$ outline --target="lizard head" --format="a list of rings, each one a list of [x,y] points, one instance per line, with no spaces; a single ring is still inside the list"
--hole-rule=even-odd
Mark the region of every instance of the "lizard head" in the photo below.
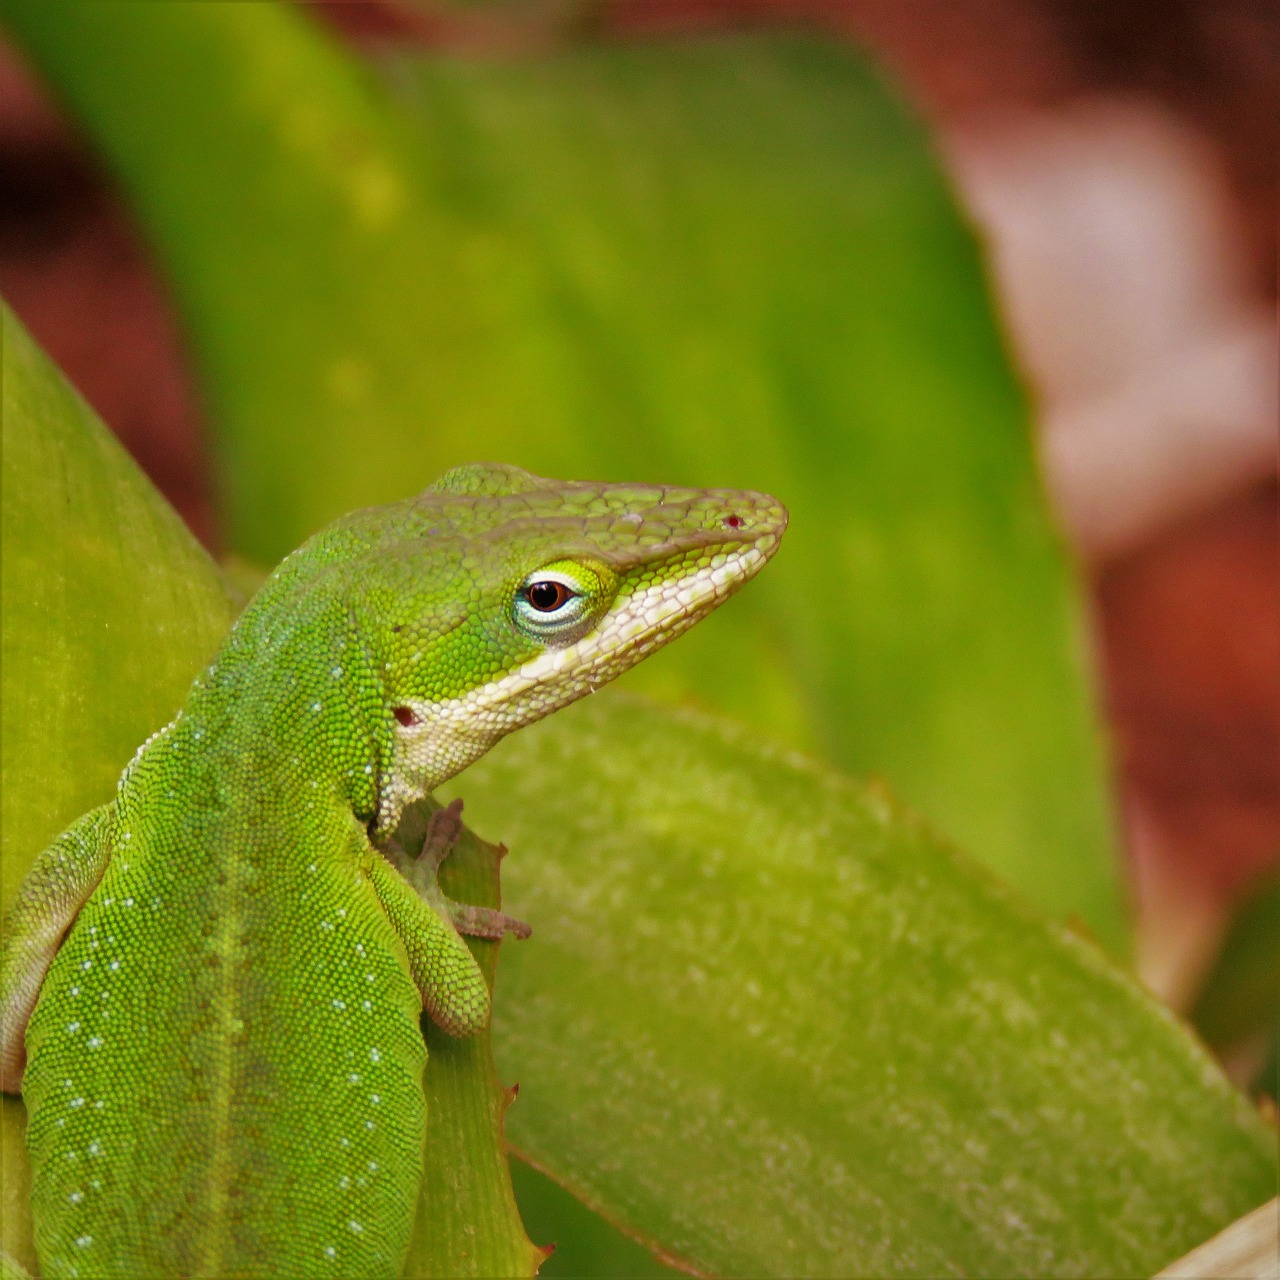
[[[485,752],[499,738],[601,687],[705,617],[761,569],[777,549],[788,517],[778,500],[756,492],[549,481],[513,467],[484,464],[456,468],[418,497],[398,507],[393,545],[383,546],[373,580],[384,579],[389,564],[399,587],[373,590],[384,603],[377,626],[397,759],[380,807],[380,823],[393,820],[404,803],[432,789]]]

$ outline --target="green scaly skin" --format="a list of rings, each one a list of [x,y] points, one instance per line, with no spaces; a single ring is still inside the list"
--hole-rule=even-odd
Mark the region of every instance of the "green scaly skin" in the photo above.
[[[500,914],[448,902],[434,882],[457,810],[444,810],[416,863],[391,839],[402,811],[512,731],[600,686],[705,616],[765,563],[785,529],[785,510],[763,494],[548,482],[509,466],[458,467],[418,498],[342,518],[284,561],[244,613],[174,721],[137,751],[110,803],[80,818],[37,859],[6,922],[0,958],[0,1087],[26,1098],[36,1247],[45,1276],[396,1276],[409,1244],[426,1132],[420,1010],[458,1036],[483,1028],[490,1012],[486,983],[456,929],[489,935],[528,930]]]

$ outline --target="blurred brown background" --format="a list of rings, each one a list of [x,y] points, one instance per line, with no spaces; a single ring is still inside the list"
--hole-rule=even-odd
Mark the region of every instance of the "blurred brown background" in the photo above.
[[[1250,0],[1118,0],[1110,4],[1019,0],[622,0],[588,15],[606,39],[779,23],[814,25],[867,43],[932,123],[940,152],[986,246],[1011,345],[1035,397],[1045,483],[1092,588],[1106,710],[1113,731],[1120,808],[1141,916],[1140,963],[1148,982],[1175,1005],[1184,1002],[1215,949],[1229,908],[1280,863],[1280,565],[1276,471],[1276,124],[1280,119],[1280,7]],[[123,205],[73,130],[0,41],[0,291],[210,548],[219,549],[199,406],[171,304]],[[588,21],[586,9],[553,0],[530,0],[498,22],[486,13],[442,16],[410,1],[316,5],[343,36],[357,44],[402,41],[488,45],[555,39],[558,24]]]

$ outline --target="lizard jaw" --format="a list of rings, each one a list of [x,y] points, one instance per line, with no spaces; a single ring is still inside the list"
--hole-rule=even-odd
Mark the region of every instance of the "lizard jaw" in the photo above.
[[[566,646],[548,649],[504,675],[460,697],[439,702],[407,698],[403,705],[412,714],[408,724],[396,723],[395,766],[382,788],[377,830],[393,830],[402,810],[475,761],[507,733],[541,718],[604,685],[695,624],[760,570],[776,548],[778,538],[761,538],[730,550],[709,549],[706,559],[686,572],[645,584],[623,596],[588,634]]]

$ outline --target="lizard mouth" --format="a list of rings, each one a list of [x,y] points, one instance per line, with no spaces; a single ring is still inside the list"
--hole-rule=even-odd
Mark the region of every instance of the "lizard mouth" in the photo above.
[[[501,543],[524,540],[537,547],[545,562],[575,558],[602,562],[618,576],[617,592],[608,608],[587,631],[566,636],[563,643],[547,641],[541,651],[504,675],[451,698],[430,701],[409,699],[393,710],[397,724],[397,797],[432,789],[487,751],[500,738],[600,688],[700,621],[759,572],[777,551],[788,522],[787,510],[772,496],[747,491],[642,489],[616,495],[621,509],[591,511],[585,515],[519,516],[498,525],[485,536]]]
[[[759,572],[776,551],[786,515],[777,527],[759,530],[748,542],[741,537],[684,543],[686,570],[674,569],[650,582],[642,578],[630,588],[624,585],[613,605],[590,632],[566,646],[548,649],[503,678],[459,702],[459,714],[471,723],[502,720],[502,732],[529,723],[604,685],[698,622]]]

